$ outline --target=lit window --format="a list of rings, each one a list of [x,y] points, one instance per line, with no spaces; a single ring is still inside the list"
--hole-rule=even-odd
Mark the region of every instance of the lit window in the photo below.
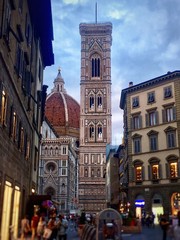
[[[170,170],[170,177],[173,178],[177,178],[178,176],[178,169],[177,162],[174,162],[169,164]]]
[[[5,91],[3,89],[2,94],[2,101],[1,116],[1,123],[4,125],[6,125],[7,109],[7,95]]]
[[[17,126],[17,117],[16,112],[13,112],[12,126],[12,137],[14,141],[16,140],[16,136]]]
[[[135,173],[136,181],[142,181],[142,166],[136,166],[135,169]]]
[[[152,180],[156,180],[159,179],[159,165],[158,164],[154,164],[153,166],[152,164]]]

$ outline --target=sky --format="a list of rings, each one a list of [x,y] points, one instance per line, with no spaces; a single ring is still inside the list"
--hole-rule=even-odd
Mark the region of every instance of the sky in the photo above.
[[[61,74],[64,79],[67,93],[80,103],[80,80],[81,38],[79,32],[79,23],[94,23],[96,19],[96,12],[95,7],[97,1],[97,22],[111,22],[113,26],[112,35],[111,62],[112,100],[112,144],[118,145],[122,143],[123,131],[123,112],[119,107],[121,91],[129,86],[129,82],[133,82],[134,85],[165,74],[169,71],[180,70],[180,0],[51,0],[52,10],[54,39],[53,42],[53,49],[55,60],[54,65],[45,68],[44,75],[44,84],[48,85],[48,93],[50,93],[54,85],[53,82],[57,75],[59,67],[61,68]]]

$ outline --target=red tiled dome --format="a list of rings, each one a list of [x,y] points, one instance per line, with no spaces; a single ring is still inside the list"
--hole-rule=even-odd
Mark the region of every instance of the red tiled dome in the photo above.
[[[45,115],[48,120],[55,130],[59,136],[63,136],[66,135],[79,137],[79,133],[80,111],[80,106],[78,102],[66,93],[66,91],[64,88],[64,81],[61,75],[60,70],[58,74],[58,75],[54,82],[55,86],[51,93],[47,96],[45,110]]]

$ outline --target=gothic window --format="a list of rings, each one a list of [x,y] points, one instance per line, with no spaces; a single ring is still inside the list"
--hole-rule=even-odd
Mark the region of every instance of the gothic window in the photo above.
[[[63,146],[63,154],[66,155],[66,147]]]
[[[91,158],[91,163],[94,164],[94,159],[95,157],[92,153]]]
[[[139,106],[139,97],[133,97],[132,100],[132,108],[140,107]]]
[[[66,167],[67,166],[66,162],[68,162],[66,160],[62,160],[62,167]]]
[[[51,146],[50,151],[50,155],[53,155],[53,148]]]
[[[97,172],[97,177],[100,177],[100,169],[98,169]]]
[[[67,174],[67,169],[66,168],[62,168],[61,174],[63,175],[61,176],[66,176]]]
[[[94,96],[90,96],[89,100],[89,104],[90,110],[94,110]]]
[[[147,101],[149,103],[154,103],[155,101],[155,93],[154,92],[150,92],[149,94],[148,92]]]
[[[95,134],[94,130],[94,126],[90,126],[89,129],[89,135],[90,139],[94,139],[95,136],[93,135]]]
[[[84,175],[84,177],[88,177],[88,170],[89,169],[85,168]]]
[[[98,126],[97,133],[98,131],[98,139],[101,140],[102,140],[102,126]]]
[[[168,98],[172,97],[172,87],[170,86],[166,87],[164,89],[164,97],[165,99]]]
[[[100,77],[100,58],[98,57],[93,57],[91,61],[92,67],[92,77]]]
[[[98,96],[97,99],[97,107],[100,111],[102,108],[102,96]]]
[[[91,169],[91,177],[94,177],[94,169]]]
[[[55,171],[56,167],[54,163],[53,162],[49,162],[48,164],[47,162],[46,168],[49,173],[50,171],[50,173]]]

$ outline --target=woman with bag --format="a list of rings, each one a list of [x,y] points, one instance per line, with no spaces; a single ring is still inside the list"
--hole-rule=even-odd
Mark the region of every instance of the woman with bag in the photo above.
[[[47,240],[52,240],[56,239],[57,235],[57,230],[56,217],[53,216],[49,221],[46,228],[45,228],[43,236],[43,239],[45,240],[49,239]]]
[[[43,236],[45,227],[46,225],[46,221],[45,221],[43,216],[41,216],[38,223],[37,230],[37,234],[38,240],[41,240]]]

